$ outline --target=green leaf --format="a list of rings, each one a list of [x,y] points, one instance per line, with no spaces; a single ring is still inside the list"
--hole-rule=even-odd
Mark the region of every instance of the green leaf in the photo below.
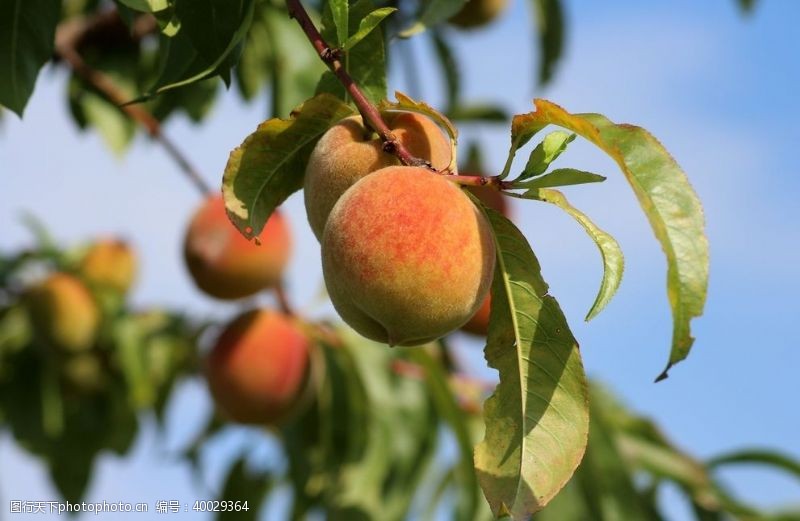
[[[791,458],[788,455],[773,451],[767,450],[742,450],[718,456],[717,456],[708,461],[707,465],[712,469],[716,469],[722,466],[727,466],[733,464],[757,464],[764,465],[779,469],[791,474],[800,480],[800,462]]]
[[[356,46],[344,55],[345,67],[347,71],[368,99],[375,104],[386,98],[386,59],[383,34],[378,26],[362,39],[362,44]],[[331,71],[325,71],[321,77],[316,90],[316,94],[327,93],[332,94],[343,100],[347,99],[344,88]],[[349,11],[350,21],[349,25],[353,27],[359,25],[361,20],[376,9],[372,0],[360,0],[351,6]],[[337,34],[329,9],[325,9],[321,34],[327,42],[335,41]]]
[[[342,47],[347,40],[349,35],[349,0],[328,0],[327,5],[331,12],[332,19],[336,34],[336,38],[332,40],[327,40],[331,43],[335,42],[334,46]]]
[[[236,50],[249,29],[253,17],[255,2],[251,0],[180,0],[176,5],[176,15],[180,21],[180,30],[171,38],[163,40],[166,50],[161,75],[152,90],[158,93],[185,85],[219,74],[227,84],[229,79],[229,70],[238,58]]]
[[[521,180],[541,175],[549,168],[550,164],[558,158],[575,138],[576,134],[559,131],[554,131],[547,135],[542,142],[537,145],[532,152],[526,165],[522,173],[517,180]]]
[[[555,67],[562,54],[564,39],[565,25],[561,0],[534,0],[534,10],[539,38],[539,75],[538,80],[540,86],[547,84],[552,78]]]
[[[756,4],[756,0],[737,0],[737,2],[741,11],[747,14],[752,13]]]
[[[331,95],[320,94],[295,109],[289,119],[273,118],[262,123],[255,132],[249,135],[242,144],[231,152],[223,177],[222,188],[229,217],[244,235],[251,238],[258,235],[272,212],[290,195],[302,187],[305,168],[308,158],[316,142],[327,129],[340,120],[354,113],[353,109]]]
[[[508,115],[504,108],[495,105],[474,103],[476,104],[459,104],[450,108],[447,113],[448,119],[466,122],[476,122],[505,123],[508,119]]]
[[[361,20],[358,30],[345,41],[342,48],[347,51],[350,50],[363,40],[368,35],[377,28],[381,21],[392,13],[398,10],[392,7],[385,7],[374,10]]]
[[[165,10],[170,7],[168,0],[115,0],[119,3],[137,11],[144,12],[153,13]]]
[[[440,30],[435,30],[431,32],[431,39],[434,46],[435,54],[439,63],[445,83],[445,98],[448,103],[448,113],[453,112],[453,108],[459,105],[460,99],[460,71],[454,54],[449,44]],[[452,118],[452,114],[447,115]]]
[[[599,292],[585,319],[587,322],[598,315],[611,299],[619,287],[624,269],[624,259],[620,246],[613,237],[595,225],[590,218],[571,205],[562,193],[555,190],[545,189],[537,189],[525,194],[528,197],[553,204],[565,211],[577,221],[594,241],[600,251],[603,260],[604,272]]]
[[[470,418],[459,405],[448,382],[448,376],[440,364],[436,363],[428,352],[422,349],[417,349],[410,352],[411,359],[420,364],[425,373],[425,380],[431,397],[438,413],[453,432],[460,454],[459,462],[454,470],[452,478],[456,485],[456,492],[459,497],[456,502],[457,508],[465,513],[475,513],[479,508],[479,501],[477,476],[474,471],[473,450],[473,444],[468,424]]]
[[[515,116],[512,122],[512,151],[515,143],[527,141],[537,132],[552,123],[579,134],[606,152],[618,165],[633,189],[666,255],[668,264],[667,281],[668,296],[673,315],[673,334],[671,351],[667,366],[657,380],[666,379],[669,368],[687,356],[694,341],[690,329],[690,320],[702,314],[707,293],[709,256],[702,209],[697,196],[680,167],[658,141],[644,129],[626,124],[615,124],[600,114],[570,114],[560,107],[545,100],[536,99],[536,112]]]
[[[217,519],[221,521],[228,520],[240,520],[245,521],[258,519],[260,507],[274,482],[269,475],[258,475],[247,471],[244,458],[239,458],[232,466],[226,478],[220,499],[223,502],[247,502],[248,510],[236,511],[232,509],[219,512]]]
[[[554,170],[543,176],[531,180],[520,182],[514,182],[512,188],[527,188],[534,196],[538,188],[544,188],[601,182],[607,180],[604,176],[585,171],[568,168]]]
[[[52,57],[54,46],[55,30],[60,14],[60,2],[56,0],[0,0],[0,77],[0,103],[22,117],[24,109],[32,93],[40,68]]]
[[[492,290],[492,308],[485,356],[489,365],[499,371],[500,382],[494,393],[485,403],[486,434],[484,440],[475,448],[475,461],[479,482],[496,516],[508,511],[514,518],[525,519],[545,506],[570,479],[584,454],[589,429],[588,389],[578,347],[561,310],[541,276],[539,263],[523,235],[513,224],[497,212],[485,208],[495,233],[498,255]]]
[[[421,3],[422,7],[418,17],[412,22],[400,33],[400,37],[407,38],[424,31],[429,28],[443,22],[459,12],[466,2],[466,0],[430,0]]]

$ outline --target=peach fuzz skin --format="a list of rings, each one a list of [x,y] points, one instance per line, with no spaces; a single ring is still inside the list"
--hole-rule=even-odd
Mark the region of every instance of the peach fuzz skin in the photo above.
[[[309,342],[302,330],[288,317],[273,310],[252,310],[239,316],[225,328],[206,360],[205,371],[211,393],[218,408],[225,416],[239,423],[269,425],[279,423],[298,403],[306,382],[309,362]]]
[[[322,241],[323,273],[328,291],[335,308],[346,322],[365,337],[393,345],[419,345],[443,336],[463,325],[477,311],[488,292],[495,263],[494,241],[486,218],[456,184],[423,168],[394,166],[382,169],[362,179],[344,194],[331,213]]]
[[[57,348],[72,352],[85,351],[93,347],[100,321],[100,314],[92,295],[83,283],[74,276],[63,273],[54,273],[39,285],[30,291],[27,296],[27,303],[33,325],[37,333],[47,343]]]
[[[332,208],[345,191],[363,177],[381,168],[401,164],[394,155],[384,152],[380,138],[366,129],[360,116],[352,116],[341,121],[329,129],[317,143],[308,161],[304,183],[304,197],[309,223],[317,239],[321,240],[325,225]],[[389,111],[381,114],[399,141],[416,157],[430,161],[431,165],[438,170],[445,169],[449,165],[451,157],[450,141],[436,124],[427,116],[409,112]]]
[[[198,288],[210,296],[221,299],[237,299],[252,295],[278,283],[289,260],[291,245],[289,229],[284,217],[277,211],[271,215],[259,237],[260,245],[246,239],[228,219],[221,196],[215,196],[207,199],[194,215],[187,230],[184,242],[184,257],[191,276]]]

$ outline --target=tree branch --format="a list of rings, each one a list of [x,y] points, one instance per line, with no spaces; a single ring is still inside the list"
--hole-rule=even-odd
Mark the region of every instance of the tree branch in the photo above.
[[[135,122],[139,124],[154,140],[161,144],[168,154],[172,158],[187,177],[204,196],[211,194],[212,190],[173,141],[164,133],[159,121],[141,105],[127,104],[130,100],[109,76],[93,68],[85,62],[78,50],[92,33],[101,32],[110,26],[121,23],[117,10],[110,10],[88,17],[71,19],[58,25],[56,33],[55,48],[56,55],[65,61],[78,77],[100,93],[109,101],[117,106]],[[140,17],[134,25],[131,37],[136,41],[156,28],[154,21],[147,22],[147,17]]]
[[[396,155],[402,164],[409,166],[419,166],[434,170],[429,161],[413,156],[396,137],[392,131],[383,120],[378,110],[367,98],[345,69],[340,59],[341,51],[329,46],[317,29],[299,0],[286,0],[289,15],[296,20],[312,45],[322,60],[339,80],[353,100],[365,123],[380,135],[383,142],[383,148],[385,152]]]

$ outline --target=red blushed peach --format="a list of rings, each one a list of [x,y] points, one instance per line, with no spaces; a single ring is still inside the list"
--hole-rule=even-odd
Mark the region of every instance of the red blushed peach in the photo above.
[[[363,177],[381,168],[400,164],[396,156],[383,151],[383,144],[379,136],[365,128],[361,116],[352,116],[341,121],[329,129],[317,143],[308,161],[304,182],[305,204],[309,222],[316,237],[321,240],[325,224],[334,205],[345,191]],[[412,112],[391,111],[381,114],[399,141],[416,157],[430,161],[434,168],[441,170],[449,165],[451,158],[451,148],[449,140],[435,123],[426,116]]]
[[[459,187],[444,176],[416,167],[393,166],[382,169],[362,179],[343,195],[332,211],[323,235],[322,246],[323,273],[328,291],[334,306],[345,321],[363,336],[392,345],[419,345],[443,336],[464,324],[479,308],[488,291],[495,263],[495,248],[490,226],[482,213]]]
[[[306,383],[309,363],[309,340],[297,324],[284,315],[272,310],[252,310],[241,315],[225,328],[206,360],[205,371],[211,393],[219,410],[230,419],[240,423],[270,425],[280,422],[298,403]]]
[[[283,216],[277,211],[272,214],[259,237],[260,244],[248,240],[235,228],[226,215],[222,198],[216,195],[207,199],[191,220],[184,240],[184,257],[190,273],[197,287],[210,296],[222,299],[236,299],[252,295],[279,282],[289,258],[291,247],[288,226]]]

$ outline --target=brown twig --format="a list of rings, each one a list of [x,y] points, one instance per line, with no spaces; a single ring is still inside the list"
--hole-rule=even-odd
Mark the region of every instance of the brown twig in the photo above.
[[[434,170],[429,161],[413,156],[396,137],[382,118],[379,111],[367,98],[346,70],[341,60],[341,50],[329,46],[317,29],[299,0],[286,0],[289,15],[296,20],[318,54],[322,60],[339,80],[347,92],[351,96],[365,123],[381,136],[384,151],[396,155],[402,164],[409,166],[419,166]]]
[[[283,284],[282,281],[275,286],[274,291],[278,306],[283,313],[289,316],[294,316],[295,314],[293,308],[290,303]]]
[[[71,19],[59,25],[56,32],[55,49],[56,55],[65,61],[76,75],[115,105],[137,123],[156,141],[161,144],[168,154],[177,164],[181,170],[204,196],[211,194],[212,190],[173,141],[164,133],[159,121],[141,105],[127,104],[130,100],[109,76],[93,68],[85,62],[78,49],[91,33],[100,32],[105,28],[121,21],[117,10],[110,10],[88,17]],[[132,38],[140,38],[155,28],[154,20],[149,22],[141,16],[134,24]]]

